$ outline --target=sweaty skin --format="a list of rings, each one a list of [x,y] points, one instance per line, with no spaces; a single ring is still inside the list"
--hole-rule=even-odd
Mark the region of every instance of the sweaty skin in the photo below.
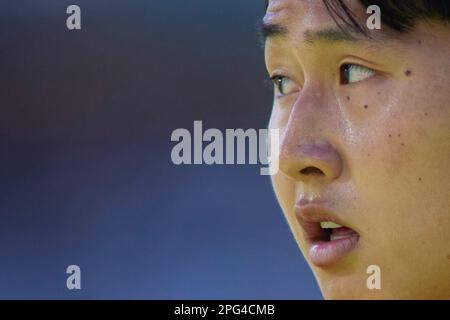
[[[280,171],[272,177],[273,186],[278,200],[298,244],[313,271],[325,299],[375,299],[450,298],[450,38],[450,26],[443,23],[418,21],[414,29],[407,33],[398,33],[383,26],[381,30],[369,31],[375,40],[352,41],[334,37],[321,37],[319,30],[339,29],[321,1],[291,0],[271,0],[269,4],[263,23],[282,26],[284,33],[270,36],[266,39],[265,50],[266,65],[269,75],[283,77],[283,95],[275,85],[275,96],[269,127],[280,129]],[[352,229],[361,235],[356,248],[334,264],[315,266],[308,256],[310,246],[295,216],[295,207],[300,199],[321,201]],[[342,64],[356,64],[374,71],[373,73],[356,73],[352,76],[363,79],[350,83],[342,82]],[[367,289],[367,268],[371,265],[378,265],[381,271],[381,290]],[[349,1],[351,9],[361,18],[367,17],[365,10],[357,1]]]

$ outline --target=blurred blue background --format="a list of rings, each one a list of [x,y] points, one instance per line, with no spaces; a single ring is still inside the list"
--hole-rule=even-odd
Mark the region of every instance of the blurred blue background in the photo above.
[[[273,89],[267,84],[262,48],[255,26],[264,13],[263,1],[221,0],[123,1],[109,0],[81,1],[27,0],[0,2],[0,98],[1,179],[0,206],[0,298],[101,299],[322,299],[315,280],[297,247],[275,198],[268,178],[259,174],[259,165],[207,166],[174,166],[171,161],[171,132],[178,127],[192,130],[194,120],[202,120],[204,128],[264,128],[269,118]],[[66,27],[66,7],[71,4],[80,5],[82,12],[82,31],[69,31]],[[66,287],[66,266],[78,264],[82,271],[82,291],[69,291]]]

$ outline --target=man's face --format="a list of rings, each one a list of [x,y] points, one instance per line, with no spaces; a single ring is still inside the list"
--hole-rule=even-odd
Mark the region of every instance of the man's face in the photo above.
[[[370,31],[371,39],[357,36],[351,39],[341,33],[322,1],[294,0],[271,0],[264,21],[268,35],[265,48],[267,70],[275,82],[275,97],[269,128],[280,128],[280,171],[272,177],[275,192],[297,242],[315,275],[325,298],[419,298],[450,297],[450,78],[450,28],[443,24],[419,22],[409,33],[398,33],[383,26],[381,30]],[[380,266],[381,274],[381,289],[369,290],[367,286],[367,268],[372,265]],[[369,17],[356,0],[348,4],[361,20]],[[321,228],[320,221],[332,221],[344,227],[321,224],[332,229]]]

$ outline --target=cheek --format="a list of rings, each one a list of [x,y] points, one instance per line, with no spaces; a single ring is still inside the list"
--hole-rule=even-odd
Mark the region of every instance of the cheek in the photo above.
[[[407,89],[397,87],[398,92],[385,102],[384,111],[363,129],[364,138],[367,142],[365,149],[366,161],[379,169],[380,177],[388,181],[395,181],[396,177],[402,176],[404,182],[411,182],[428,178],[433,179],[433,170],[444,170],[444,162],[448,161],[450,145],[450,121],[449,104],[450,96],[446,94],[431,95],[419,89],[408,85]]]
[[[348,165],[350,172],[356,184],[361,188],[372,194],[379,200],[380,192],[384,193],[386,187],[392,188],[394,182],[406,173],[410,172],[415,158],[417,141],[412,138],[411,129],[407,126],[400,125],[397,122],[389,120],[376,127],[366,127],[356,139],[347,145],[351,146],[349,153],[354,155],[348,158],[349,163]],[[405,181],[401,177],[400,181]]]
[[[367,80],[356,83],[351,85],[341,86],[335,94],[341,111],[347,121],[351,123],[356,127],[365,128],[388,112],[388,108],[393,102],[396,91],[396,86],[394,81],[381,76],[375,76]]]
[[[432,120],[424,115],[424,108],[403,94],[399,95],[402,90],[398,90],[396,94],[392,94],[388,97],[382,97],[374,106],[373,114],[362,123],[355,123],[359,128],[354,131],[361,133],[352,137],[353,141],[354,151],[358,156],[355,165],[370,173],[370,178],[383,184],[395,181],[396,177],[403,175],[411,175],[417,168],[418,163],[424,155],[424,148],[429,144],[430,136],[429,130],[433,125]]]
[[[417,147],[421,142],[416,137],[414,127],[411,123],[402,123],[394,118],[389,118],[373,133],[373,137],[369,146],[370,150],[372,150],[373,160],[377,162],[376,165],[384,169],[379,172],[381,178],[382,177],[389,181],[397,176],[409,171],[411,166],[416,158]]]
[[[396,227],[406,227],[405,221],[412,224],[406,229],[416,231],[420,234],[422,226],[426,224],[423,220],[431,217],[438,218],[444,213],[448,214],[448,208],[450,201],[441,191],[450,189],[450,172],[447,167],[450,156],[450,118],[447,111],[441,112],[441,106],[434,101],[405,96],[409,99],[398,100],[398,104],[392,107],[390,111],[371,125],[361,131],[364,132],[356,142],[352,150],[356,156],[351,158],[350,168],[353,168],[354,180],[364,195],[364,200],[374,213],[374,219],[380,219],[379,223],[385,225],[389,229]],[[413,215],[417,215],[415,219],[410,219]],[[418,225],[413,225],[415,220]]]

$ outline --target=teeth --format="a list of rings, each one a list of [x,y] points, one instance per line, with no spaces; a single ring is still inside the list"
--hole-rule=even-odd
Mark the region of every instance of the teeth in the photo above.
[[[323,221],[325,222],[320,222],[320,225],[322,229],[333,229],[340,228],[343,226],[330,221]]]

